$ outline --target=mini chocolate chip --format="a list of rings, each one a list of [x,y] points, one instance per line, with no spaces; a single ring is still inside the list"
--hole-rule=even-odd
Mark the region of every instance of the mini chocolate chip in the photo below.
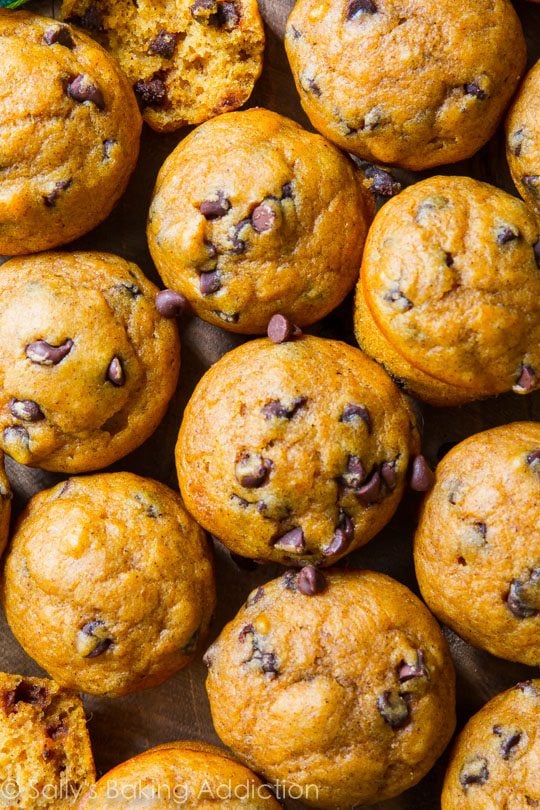
[[[367,166],[364,173],[367,178],[372,180],[370,190],[384,197],[391,197],[399,193],[402,188],[401,184],[388,172],[376,166]]]
[[[376,502],[380,496],[381,484],[381,474],[375,469],[367,480],[362,486],[355,490],[355,494],[358,499],[366,505],[370,505]]]
[[[263,586],[258,586],[248,597],[246,604],[247,607],[250,607],[258,603],[264,597],[265,593]],[[256,563],[252,563],[257,567],[258,567]]]
[[[249,657],[242,663],[247,664],[253,664],[259,668],[267,675],[272,678],[276,677],[279,673],[276,654],[265,649],[265,642],[259,633],[257,633],[253,625],[249,624],[243,628],[238,637],[240,642],[244,643],[249,637],[252,648]]]
[[[122,363],[119,357],[115,356],[111,361],[107,370],[106,377],[107,380],[117,387],[122,387],[125,383],[125,375]]]
[[[218,4],[217,0],[196,0],[190,7],[190,13],[195,20],[201,24],[217,24]]]
[[[291,25],[290,29],[292,33],[293,39],[297,40],[302,37],[302,33],[294,26]]]
[[[49,739],[55,740],[67,734],[69,730],[67,725],[65,721],[65,716],[61,719],[60,719],[55,723],[50,724],[46,726],[46,734]]]
[[[452,267],[454,264],[454,258],[452,254],[448,252],[444,252],[445,263],[447,267]]]
[[[531,392],[537,386],[537,375],[535,370],[532,366],[525,364],[520,367],[519,376],[516,383],[513,387],[513,392],[522,394]]]
[[[360,458],[351,454],[348,458],[346,471],[341,478],[346,487],[356,490],[360,488],[363,481],[364,481],[366,474],[365,469]]]
[[[373,14],[377,12],[377,6],[374,0],[348,0],[346,16],[349,21],[357,18],[364,14]]]
[[[381,466],[381,475],[384,482],[390,491],[394,491],[397,482],[396,461],[390,462],[385,461]]]
[[[316,97],[320,97],[322,93],[321,89],[317,82],[314,78],[309,76],[304,75],[300,77],[300,84],[303,90],[310,93]]]
[[[290,321],[288,318],[280,314],[274,314],[269,322],[267,330],[268,337],[276,344],[287,342],[302,335],[301,329]]]
[[[403,312],[408,311],[413,308],[413,303],[405,295],[401,290],[395,287],[384,294],[384,300],[396,305],[396,308]]]
[[[82,16],[73,16],[67,19],[67,21],[87,30],[94,31],[98,31],[102,30],[102,15],[100,10],[96,4],[91,4]]]
[[[519,744],[522,738],[522,732],[506,727],[495,725],[492,732],[501,738],[501,752],[503,760],[509,760],[513,754],[515,749]]]
[[[434,474],[429,466],[427,461],[423,455],[418,455],[413,461],[410,482],[411,489],[418,492],[427,492],[433,485],[435,478]]]
[[[293,183],[292,181],[287,183],[282,186],[282,199],[291,199],[293,196]]]
[[[297,579],[297,587],[299,592],[307,596],[312,596],[322,592],[326,585],[326,579],[320,570],[315,567],[310,565],[303,568],[299,573]]]
[[[36,706],[43,709],[50,705],[51,701],[51,696],[48,688],[22,679],[16,687],[3,693],[2,698],[2,708],[6,714],[11,714],[17,712],[17,703],[23,703]]]
[[[533,246],[533,250],[536,262],[539,268],[540,266],[540,238]]]
[[[171,59],[173,57],[178,38],[178,34],[168,32],[162,28],[158,34],[149,44],[148,49],[149,53],[161,56],[167,59]]]
[[[352,519],[343,510],[340,513],[338,524],[331,542],[327,547],[323,549],[323,555],[328,557],[340,555],[350,546],[354,538],[354,525]]]
[[[15,425],[5,428],[3,432],[3,436],[4,450],[10,454],[10,446],[15,445],[17,450],[22,448],[28,451],[29,447],[30,439],[27,429],[22,426]]]
[[[202,202],[199,207],[200,213],[208,220],[215,220],[224,217],[231,208],[231,204],[229,199],[222,190],[217,193],[217,194],[215,199],[209,199]]]
[[[35,422],[45,419],[44,415],[37,403],[31,400],[19,400],[12,398],[9,403],[9,408],[11,413],[15,418],[30,422]]]
[[[51,366],[59,364],[70,352],[74,344],[71,339],[67,339],[64,343],[55,346],[43,340],[39,340],[31,343],[26,346],[26,355],[32,362],[40,365]]]
[[[488,763],[486,757],[476,756],[463,765],[459,775],[459,781],[465,791],[472,785],[479,785],[487,782],[489,775]]]
[[[487,535],[487,525],[483,522],[474,522],[472,526],[473,529],[484,541]]]
[[[380,695],[377,701],[377,707],[384,721],[394,729],[399,729],[404,727],[410,721],[410,711],[409,706],[405,698],[396,691],[391,690],[387,690]]]
[[[259,488],[265,484],[273,467],[273,463],[270,459],[264,458],[259,454],[255,453],[243,452],[235,466],[235,476],[239,483],[245,488]]]
[[[278,400],[274,400],[265,405],[260,412],[265,416],[266,419],[277,418],[281,418],[289,420],[293,418],[296,414],[307,402],[307,397],[298,397],[293,400],[292,406],[288,407],[286,406]]]
[[[404,683],[412,679],[427,676],[427,671],[425,665],[424,654],[423,650],[418,650],[416,654],[416,661],[414,664],[410,664],[403,660],[398,667],[398,678],[400,683]]]
[[[43,39],[46,44],[50,46],[58,44],[72,50],[75,46],[70,30],[65,26],[62,25],[57,27],[48,29],[44,34]]]
[[[301,553],[305,548],[305,540],[303,531],[301,527],[296,527],[286,533],[277,539],[273,547],[286,552],[295,553]]]
[[[258,233],[262,233],[271,230],[276,220],[276,214],[272,207],[268,204],[263,202],[255,208],[252,213],[251,220],[254,230]]]
[[[67,179],[65,180],[56,182],[54,189],[49,193],[47,195],[43,195],[43,199],[45,206],[50,207],[55,207],[58,198],[61,192],[67,190],[72,184],[72,179]]]
[[[523,579],[514,579],[511,584],[507,598],[508,608],[515,617],[521,619],[531,618],[540,614],[540,567],[529,570],[531,571]]]
[[[487,94],[476,82],[472,82],[464,85],[464,90],[466,94],[475,97],[480,100],[484,100],[487,98]]]
[[[155,306],[159,314],[168,319],[172,319],[180,317],[186,312],[188,304],[187,299],[181,294],[173,290],[165,289],[157,293],[155,300]]]
[[[114,643],[103,621],[99,620],[95,620],[84,625],[77,634],[75,642],[75,647],[79,655],[84,658],[93,658],[98,657],[107,652]]]
[[[496,237],[498,245],[504,245],[519,238],[519,230],[514,226],[509,225],[505,225],[498,228],[496,232]]]
[[[129,282],[124,282],[117,286],[118,290],[127,292],[132,299],[137,299],[142,295],[142,291],[140,289],[136,284]]]
[[[200,275],[200,280],[199,284],[201,293],[204,297],[215,293],[221,289],[221,281],[219,271],[211,271],[209,272],[205,272]]]
[[[217,19],[218,27],[223,28],[229,32],[235,29],[238,25],[240,21],[240,14],[234,2],[223,2],[218,6]]]
[[[167,100],[167,87],[162,78],[156,77],[148,80],[139,80],[134,83],[133,88],[141,106],[158,108],[164,106]]]
[[[524,175],[521,179],[525,186],[536,195],[540,194],[540,175]]]
[[[103,94],[97,85],[93,83],[89,77],[83,74],[78,74],[67,86],[66,91],[68,96],[77,103],[84,103],[88,102],[93,104],[100,110],[104,110],[105,106],[105,102]]]
[[[197,649],[201,631],[199,626],[193,633],[186,643],[179,649],[180,655],[191,656],[195,653]]]
[[[368,433],[372,433],[372,422],[370,414],[367,408],[361,405],[353,404],[351,403],[346,405],[339,420],[344,423],[352,423],[360,421],[363,421],[367,427]]]
[[[540,449],[537,449],[528,454],[526,459],[527,463],[531,468],[535,472],[540,473]]]

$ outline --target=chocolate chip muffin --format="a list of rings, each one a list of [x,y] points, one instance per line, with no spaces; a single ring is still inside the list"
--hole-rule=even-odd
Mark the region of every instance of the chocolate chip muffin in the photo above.
[[[355,328],[360,347],[377,360],[414,395],[433,405],[455,405],[510,391],[525,395],[540,386],[540,225],[524,203],[503,191],[467,177],[433,177],[412,186],[390,200],[378,213],[367,240],[356,299]]]
[[[90,38],[71,27],[53,20],[21,11],[0,10],[0,65],[2,76],[2,101],[0,105],[0,125],[3,132],[0,147],[0,254],[27,254],[64,244],[89,231],[105,219],[123,193],[138,156],[141,119],[132,89],[114,60]]]
[[[6,545],[8,537],[11,508],[11,492],[10,483],[4,469],[4,456],[0,451],[0,557]]]
[[[265,333],[270,317],[279,311],[301,326],[316,322],[338,305],[354,285],[358,275],[366,233],[373,214],[371,194],[365,190],[354,164],[323,138],[301,128],[297,123],[262,108],[217,117],[198,128],[175,148],[161,169],[149,214],[148,237],[152,257],[166,285],[184,294],[199,317],[237,333]]]
[[[78,696],[61,688],[54,681],[0,673],[0,802],[2,807],[30,810],[63,810],[74,807],[83,793],[93,786],[96,777],[83,706]]]
[[[435,485],[425,502],[415,541],[415,566],[422,594],[428,605],[439,618],[468,641],[500,657],[532,665],[540,664],[540,423],[522,422],[495,428],[471,437],[458,445],[446,455],[437,468]]]
[[[113,473],[71,479],[33,497],[18,524],[6,562],[2,598],[10,628],[25,650],[62,685],[93,694],[118,696],[157,685],[188,664],[195,655],[207,631],[215,601],[212,563],[204,534],[186,512],[179,496],[160,483],[128,473]]]
[[[460,736],[454,749],[446,776],[442,796],[442,810],[523,810],[540,806],[540,782],[539,778],[540,746],[540,679],[522,683],[492,699],[469,721]]]
[[[135,265],[109,253],[80,252],[74,253],[51,253],[13,259],[3,265],[0,280],[0,446],[18,462],[57,471],[82,472],[106,466],[139,446],[157,427],[175,390],[179,366],[179,342],[175,324],[158,313],[154,300],[158,290]]]
[[[277,345],[266,339],[251,341],[225,355],[201,379],[186,409],[175,453],[181,491],[187,507],[196,520],[235,553],[257,559],[299,565],[309,562],[328,564],[367,542],[390,520],[403,494],[409,460],[419,452],[419,438],[415,418],[407,401],[383,371],[358,350],[340,342],[313,337],[304,337]]]
[[[113,810],[118,807],[118,798],[123,795],[122,810],[141,807],[141,797],[144,797],[144,807],[155,810],[166,810],[186,806],[192,808],[204,808],[213,807],[249,810],[278,810],[281,806],[261,780],[233,759],[229,753],[217,747],[192,741],[186,741],[158,746],[123,763],[101,778],[90,795],[81,803],[80,810]]]
[[[302,104],[313,125],[324,135],[344,149],[370,161],[395,164],[415,171],[461,160],[474,154],[493,134],[525,68],[526,46],[519,19],[509,0],[477,0],[464,6],[451,0],[298,0],[288,21],[286,39],[287,52]]]
[[[530,71],[521,87],[508,116],[506,123],[507,153],[508,162],[514,182],[518,191],[530,208],[540,216],[540,60]]]
[[[263,25],[256,0],[160,0],[150,3],[134,3],[130,0],[64,0],[60,11],[63,18],[85,29],[103,43],[117,59],[130,80],[142,109],[144,120],[156,131],[171,131],[190,124],[197,124],[221,113],[236,109],[247,101],[261,72],[265,39]]]
[[[338,810],[385,800],[416,784],[430,769],[449,741],[455,725],[453,665],[441,630],[426,608],[407,588],[387,576],[370,571],[331,571],[324,573],[316,593],[308,596],[301,587],[301,575],[291,571],[252,593],[247,602],[204,657],[209,669],[207,688],[216,732],[245,764],[273,780],[282,780],[285,788],[303,789],[302,801],[307,805]]]

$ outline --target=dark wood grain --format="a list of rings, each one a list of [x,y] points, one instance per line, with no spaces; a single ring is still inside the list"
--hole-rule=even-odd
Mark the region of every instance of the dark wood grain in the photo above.
[[[98,768],[101,772],[150,746],[173,739],[196,738],[216,742],[204,689],[205,669],[200,661],[161,687],[116,701],[91,698],[86,700]],[[225,352],[243,340],[194,319],[182,325],[182,373],[179,388],[163,424],[143,447],[112,467],[150,476],[176,487],[173,450],[183,408],[201,374]],[[140,162],[125,196],[106,223],[70,247],[109,250],[137,262],[154,281],[159,282],[147,249],[144,233],[147,208],[160,164],[186,133],[161,136],[145,129]],[[440,448],[489,427],[521,419],[540,420],[540,393],[526,398],[507,396],[457,409],[424,409],[424,445],[428,456],[435,463]],[[490,697],[531,674],[533,670],[497,659],[473,649],[447,630],[458,674],[458,708],[460,725]],[[251,103],[266,106],[309,126],[298,100],[282,44],[282,34],[293,0],[259,0],[267,26],[268,39],[265,68]],[[410,548],[420,500],[413,494],[408,494],[391,524],[369,545],[353,555],[349,563],[389,573],[417,591]],[[223,548],[216,548],[220,608],[212,629],[212,638],[235,613],[253,587],[275,576],[278,569],[265,566],[250,574],[236,568]],[[500,133],[472,160],[439,170],[451,174],[468,174],[512,190]],[[379,806],[385,810],[434,810],[439,807],[440,786],[445,764],[445,756],[421,784],[395,800]],[[16,514],[33,493],[56,482],[60,477],[8,463],[8,471],[16,492],[15,509]],[[27,674],[39,674],[39,668],[22,652],[0,616],[0,669]],[[522,0],[515,4],[526,29],[531,65],[540,55],[540,7]],[[312,331],[319,334],[352,340],[350,299]],[[53,2],[31,3],[30,8],[53,15]],[[400,174],[409,183],[425,175]]]

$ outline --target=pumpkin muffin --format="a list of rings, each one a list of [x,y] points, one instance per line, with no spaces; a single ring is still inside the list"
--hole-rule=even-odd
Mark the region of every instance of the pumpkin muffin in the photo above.
[[[95,772],[83,705],[78,696],[59,687],[54,681],[4,673],[0,673],[0,798],[2,807],[30,810],[64,810],[75,806],[81,796],[95,783]]]
[[[331,144],[288,119],[262,108],[218,117],[201,126],[179,144],[165,162],[159,175],[149,214],[148,237],[152,257],[165,284],[184,295],[201,318],[234,332],[265,333],[270,318],[278,311],[302,327],[319,320],[339,304],[356,283],[368,226],[373,216],[372,196],[362,185],[361,176],[353,163]]]
[[[310,562],[327,565],[370,540],[392,517],[404,491],[409,461],[419,453],[419,435],[411,407],[382,369],[357,349],[340,342],[305,336],[276,345],[266,338],[249,342],[225,355],[201,379],[185,411],[175,454],[180,486],[186,506],[196,520],[235,553],[256,559],[299,565]]]
[[[355,328],[360,347],[377,360],[415,396],[433,405],[455,405],[510,391],[525,395],[540,386],[540,224],[520,200],[487,184],[465,177],[432,177],[408,188],[385,204],[376,217],[367,240],[356,299]]]
[[[522,422],[495,428],[468,438],[449,452],[437,467],[435,486],[427,496],[416,535],[414,552],[417,577],[424,599],[439,619],[472,644],[501,657],[533,666],[540,664],[540,423]]]
[[[214,724],[219,736],[247,766],[288,787],[303,788],[302,802],[310,806],[340,810],[390,799],[418,782],[429,770],[449,742],[455,725],[453,666],[445,639],[429,611],[407,588],[386,576],[372,571],[319,571],[322,580],[315,591],[308,595],[301,581],[306,574],[292,571],[256,590],[204,657],[209,669],[207,687]]]
[[[205,808],[214,807],[251,810],[278,810],[281,806],[261,780],[239,763],[226,751],[211,745],[190,741],[185,741],[158,746],[123,763],[101,778],[90,795],[79,805],[79,810],[114,810],[119,807],[118,800],[122,795],[122,810],[141,807],[141,797],[144,796],[144,807],[150,810],[169,810],[181,806],[191,808]]]
[[[540,766],[540,679],[522,683],[492,699],[469,721],[461,734],[453,751],[445,780],[442,796],[442,810],[523,810],[540,806],[540,781],[538,777]]]
[[[289,18],[285,44],[302,105],[316,129],[340,147],[367,160],[418,170],[462,160],[476,153],[494,133],[526,66],[526,46],[520,21],[509,0],[476,0],[460,4],[450,0],[298,0]]]
[[[6,615],[14,635],[28,653],[63,686],[94,694],[118,696],[160,684],[191,661],[205,637],[215,603],[212,563],[204,533],[187,514],[178,495],[160,483],[128,473],[113,473],[71,479],[37,495],[30,501],[16,529],[6,563],[2,594]]]
[[[530,71],[521,87],[508,116],[506,124],[507,150],[507,157],[513,180],[520,195],[530,207],[540,216],[540,60]]]
[[[103,49],[83,33],[57,21],[20,11],[15,12],[3,9],[0,13],[0,64],[2,76],[0,163],[0,254],[26,254],[58,246],[88,232],[106,218],[124,191],[138,157],[141,120],[134,94],[121,70]]]
[[[1,267],[0,282],[0,447],[18,462],[55,471],[82,472],[106,466],[139,446],[158,427],[177,384],[179,365],[179,343],[176,326],[156,309],[155,299],[158,289],[148,281],[136,265],[114,255],[94,252],[50,253],[10,260]]]
[[[156,131],[172,131],[190,124],[197,124],[221,113],[236,109],[247,101],[262,70],[265,36],[257,0],[160,0],[133,2],[129,0],[63,0],[61,17],[85,29],[102,43],[119,62],[132,84],[142,109],[144,120]]]

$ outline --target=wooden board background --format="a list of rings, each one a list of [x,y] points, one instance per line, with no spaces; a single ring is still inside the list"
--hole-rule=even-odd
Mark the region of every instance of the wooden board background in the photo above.
[[[212,726],[204,685],[205,669],[200,659],[163,686],[118,700],[85,699],[97,765],[100,773],[151,746],[174,739],[193,738],[219,743]],[[143,447],[111,468],[131,470],[177,487],[173,458],[173,449],[183,407],[201,374],[217,359],[243,339],[193,319],[182,324],[182,372],[179,387],[168,414],[158,431]],[[186,132],[170,135],[158,135],[145,128],[140,161],[126,195],[105,224],[72,245],[76,248],[110,250],[138,263],[153,280],[159,282],[145,242],[145,219],[154,182],[161,163]],[[486,428],[521,419],[540,420],[540,393],[524,398],[511,395],[457,409],[424,409],[425,426],[424,445],[426,453],[434,463],[441,448]],[[458,712],[460,725],[489,698],[525,677],[537,676],[536,670],[503,661],[470,647],[447,630],[458,675]],[[268,41],[264,71],[250,104],[268,107],[309,126],[298,99],[282,46],[284,23],[295,0],[258,0],[267,25]],[[417,590],[412,563],[411,544],[419,502],[416,495],[408,494],[391,524],[365,548],[350,556],[352,565],[384,571]],[[277,575],[278,567],[266,566],[250,574],[239,570],[221,548],[216,548],[219,606],[210,641],[236,612],[251,589]],[[504,157],[501,133],[470,161],[440,170],[448,174],[468,174],[513,191]],[[424,781],[401,797],[377,806],[382,810],[434,810],[439,807],[440,787],[445,764],[445,756]],[[8,460],[8,471],[15,491],[14,508],[15,515],[33,493],[58,481],[63,477],[21,467]],[[21,650],[0,615],[0,670],[39,675],[39,669]],[[540,5],[518,0],[514,3],[521,17],[528,42],[530,65],[540,57]],[[341,337],[354,343],[351,328],[351,300],[311,331],[320,335]],[[31,2],[27,8],[54,16],[54,2]],[[397,173],[404,182],[413,182],[424,175]]]

